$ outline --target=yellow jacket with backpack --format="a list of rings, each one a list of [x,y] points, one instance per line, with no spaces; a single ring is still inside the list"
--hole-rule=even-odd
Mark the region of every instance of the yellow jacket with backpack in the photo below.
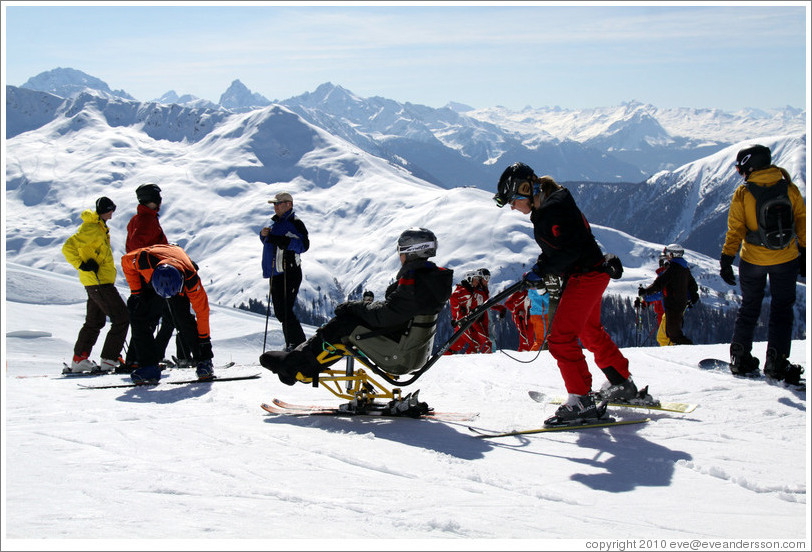
[[[755,265],[766,266],[790,262],[798,258],[800,248],[806,248],[806,211],[804,199],[796,185],[792,183],[790,176],[785,169],[773,165],[764,169],[753,171],[747,178],[747,183],[741,185],[735,191],[731,201],[728,217],[728,228],[722,254],[734,257],[739,252],[742,260]],[[796,238],[782,249],[772,249],[748,242],[746,238],[748,231],[754,232],[758,230],[756,207],[756,199],[748,189],[747,184],[753,184],[768,188],[777,184],[783,180],[788,182],[787,194],[792,205]]]

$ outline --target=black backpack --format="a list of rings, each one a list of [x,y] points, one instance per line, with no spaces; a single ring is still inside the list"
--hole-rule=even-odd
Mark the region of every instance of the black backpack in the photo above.
[[[788,181],[783,179],[774,185],[769,187],[759,186],[750,182],[746,183],[747,188],[756,200],[756,212],[758,229],[754,231],[748,231],[745,237],[747,243],[759,245],[772,250],[778,250],[786,248],[796,238],[793,207],[788,195]]]

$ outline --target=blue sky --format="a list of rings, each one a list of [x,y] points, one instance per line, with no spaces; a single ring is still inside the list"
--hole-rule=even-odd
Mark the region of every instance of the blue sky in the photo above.
[[[3,2],[4,46],[4,83],[18,86],[39,73],[59,67],[72,67],[104,80],[112,89],[122,89],[140,100],[152,100],[170,90],[216,101],[235,78],[269,99],[284,99],[307,92],[328,80],[364,97],[376,96],[439,107],[453,100],[479,108],[501,105],[511,108],[554,106],[581,108],[613,106],[633,99],[660,107],[739,108],[807,107],[809,2],[776,2],[763,5],[738,3],[645,5],[511,3],[384,3],[351,6],[333,2],[278,5],[250,1],[237,6],[114,2],[85,5]]]

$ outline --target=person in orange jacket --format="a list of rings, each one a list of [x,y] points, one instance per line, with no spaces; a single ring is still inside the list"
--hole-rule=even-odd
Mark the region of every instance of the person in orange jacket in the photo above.
[[[139,384],[156,383],[160,377],[158,363],[161,359],[156,346],[153,330],[167,303],[183,342],[197,366],[197,377],[202,380],[208,380],[214,377],[212,361],[213,355],[210,335],[208,298],[199,276],[196,266],[180,246],[157,244],[134,250],[124,255],[121,260],[122,268],[131,291],[127,304],[131,319],[132,339],[139,354],[140,366],[130,374],[133,382]],[[190,306],[194,310],[196,317],[191,315]]]

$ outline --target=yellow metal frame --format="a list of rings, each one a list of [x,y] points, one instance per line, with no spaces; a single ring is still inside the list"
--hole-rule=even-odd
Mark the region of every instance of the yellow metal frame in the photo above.
[[[347,369],[343,370],[328,369],[318,375],[318,383],[337,397],[350,401],[357,406],[372,404],[377,399],[390,401],[401,399],[401,392],[400,388],[389,389],[374,379],[363,369],[358,369],[350,372],[351,358],[371,369],[371,361],[361,353],[352,351],[342,344],[332,345],[320,353],[316,360],[321,364],[326,364],[346,357],[348,362]],[[313,383],[313,378],[307,377],[297,372],[296,379],[304,383]]]

